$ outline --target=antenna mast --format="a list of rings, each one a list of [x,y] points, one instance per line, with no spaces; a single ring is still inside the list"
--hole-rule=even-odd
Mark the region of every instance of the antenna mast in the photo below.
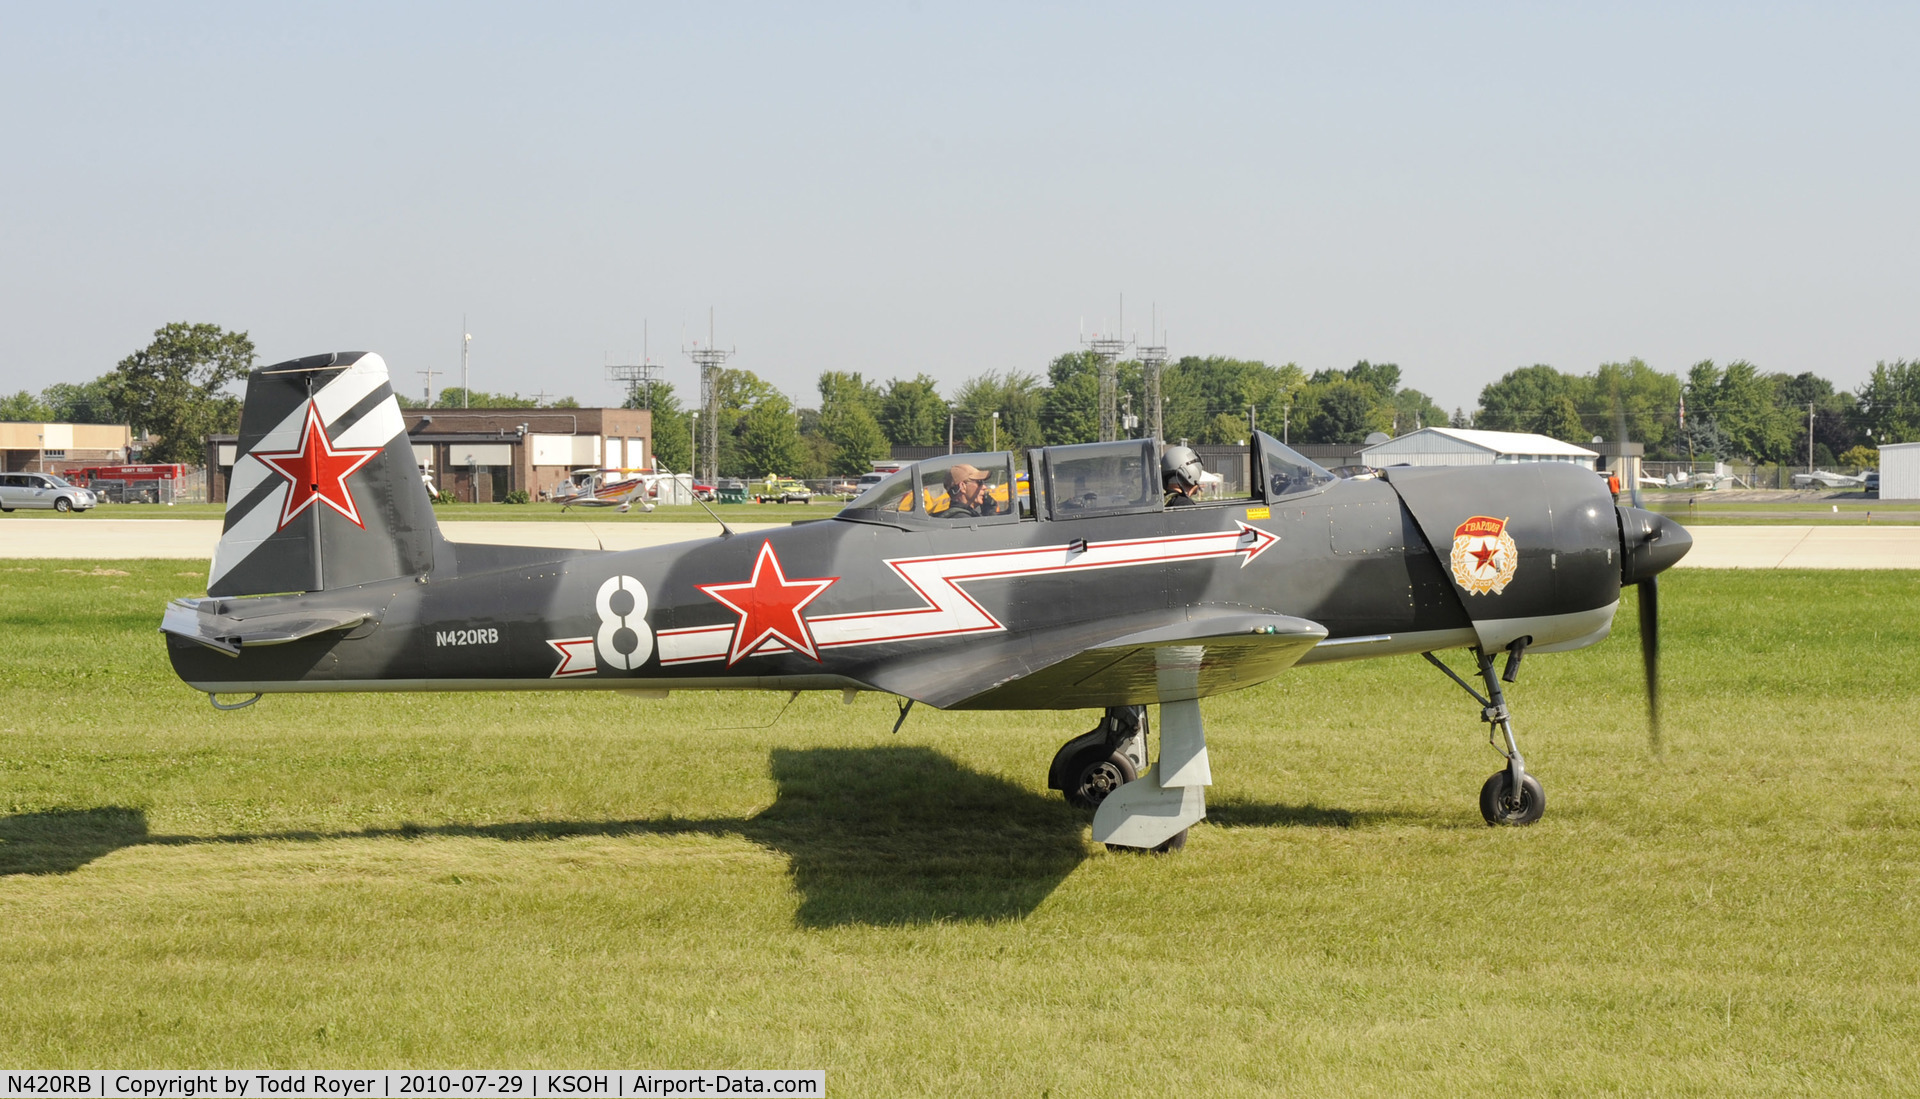
[[[647,322],[643,318],[643,354],[638,364],[610,364],[605,367],[609,379],[623,385],[627,393],[627,404],[651,411],[651,393],[653,386],[659,381],[660,365],[652,363],[648,349],[649,336]]]
[[[701,402],[706,431],[705,446],[701,447],[696,439],[697,458],[700,462],[700,476],[709,484],[715,483],[718,477],[719,396],[717,382],[718,373],[735,353],[735,349],[719,350],[714,343],[713,310],[710,306],[709,317],[709,339],[705,348],[696,343],[682,350],[701,371]]]
[[[1100,441],[1114,441],[1118,436],[1117,379],[1117,360],[1131,342],[1117,336],[1102,336],[1096,333],[1091,339],[1083,337],[1082,342],[1096,357],[1099,365],[1099,393]],[[1124,295],[1120,299],[1123,323]]]
[[[1145,392],[1146,436],[1164,442],[1163,422],[1162,372],[1168,357],[1168,349],[1164,342],[1164,334],[1157,331],[1157,303],[1153,310],[1149,336],[1154,344],[1136,347],[1136,356],[1143,366],[1143,380]]]

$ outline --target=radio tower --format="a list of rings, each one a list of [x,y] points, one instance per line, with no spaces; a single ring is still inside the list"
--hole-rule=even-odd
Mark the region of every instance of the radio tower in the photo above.
[[[1158,341],[1151,345],[1136,347],[1136,356],[1143,366],[1143,379],[1145,391],[1146,437],[1164,441],[1163,428],[1162,372],[1168,357],[1168,350],[1164,342],[1164,333],[1157,332],[1157,305],[1154,310],[1150,338]]]
[[[1130,341],[1115,337],[1103,337],[1097,334],[1090,339],[1083,337],[1083,343],[1097,358],[1099,366],[1100,441],[1114,441],[1118,436],[1117,381],[1117,360],[1129,345]],[[1124,313],[1124,296],[1121,300],[1122,318]]]
[[[647,347],[648,334],[646,321],[643,320],[643,354],[639,364],[611,364],[606,367],[608,378],[625,386],[629,401],[637,401],[637,407],[651,410],[651,391],[655,383],[659,380],[660,366],[651,362]]]
[[[705,432],[704,447],[696,438],[697,459],[700,463],[700,476],[709,484],[714,484],[718,477],[719,398],[717,382],[718,372],[735,352],[733,348],[723,351],[715,347],[713,333],[713,311],[710,306],[708,343],[704,348],[697,343],[683,350],[700,370],[701,380],[701,406]]]

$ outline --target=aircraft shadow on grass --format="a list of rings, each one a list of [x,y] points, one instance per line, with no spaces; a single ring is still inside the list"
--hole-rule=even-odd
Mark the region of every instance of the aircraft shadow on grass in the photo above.
[[[417,825],[333,832],[288,832],[198,836],[151,834],[143,810],[120,807],[45,811],[0,818],[0,876],[67,874],[124,847],[452,836],[523,842],[582,836],[669,835],[736,835],[788,856],[791,876],[802,897],[796,921],[810,927],[1017,919],[1030,913],[1086,858],[1086,813],[995,776],[975,772],[926,747],[776,749],[769,760],[778,791],[773,805],[749,818],[507,822],[487,825]],[[1226,827],[1351,827],[1370,815],[1308,806],[1234,803],[1220,806],[1209,818]]]

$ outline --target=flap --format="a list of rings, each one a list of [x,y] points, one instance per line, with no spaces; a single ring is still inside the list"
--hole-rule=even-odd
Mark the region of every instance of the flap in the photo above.
[[[235,601],[212,599],[176,599],[168,605],[160,628],[163,632],[191,640],[231,656],[237,656],[242,646],[254,647],[287,643],[327,632],[357,627],[373,616],[371,611],[344,609],[312,609],[298,608],[262,609],[262,613],[247,615],[243,604],[237,608]]]

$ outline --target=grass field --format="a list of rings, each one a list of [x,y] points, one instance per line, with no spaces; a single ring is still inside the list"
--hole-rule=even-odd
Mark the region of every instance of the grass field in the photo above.
[[[191,562],[0,562],[0,615],[13,649],[0,674],[0,1063],[16,1067],[824,1067],[833,1094],[1915,1094],[1920,1084],[1920,573],[1672,573],[1664,582],[1669,709],[1663,751],[1651,754],[1643,725],[1631,595],[1617,637],[1586,653],[1531,658],[1511,698],[1530,765],[1547,784],[1547,818],[1530,830],[1487,829],[1473,800],[1497,760],[1465,696],[1415,658],[1316,668],[1206,704],[1215,779],[1211,815],[1175,857],[1112,856],[1088,840],[1087,820],[1041,788],[1049,755],[1092,714],[914,714],[896,737],[887,699],[679,694],[661,703],[606,696],[280,696],[222,715],[171,677],[155,627],[162,603],[205,577]]]

